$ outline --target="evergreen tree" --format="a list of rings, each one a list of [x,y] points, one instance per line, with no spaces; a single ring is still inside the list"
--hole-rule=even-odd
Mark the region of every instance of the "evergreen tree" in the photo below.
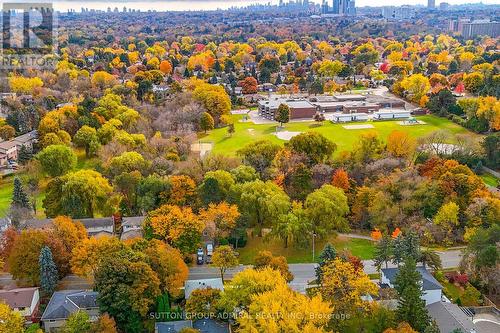
[[[414,232],[410,232],[405,235],[401,234],[396,237],[393,242],[393,263],[398,265],[402,262],[408,257],[409,257],[415,261],[419,261],[421,257],[421,252],[420,247],[419,238]]]
[[[319,261],[318,265],[315,269],[316,276],[318,283],[322,284],[321,283],[322,277],[322,268],[337,257],[337,252],[335,248],[330,244],[328,242],[325,247],[321,253],[319,257]]]
[[[24,190],[23,186],[20,179],[16,176],[14,179],[14,184],[12,200],[12,206],[16,208],[23,208],[30,209],[31,205],[28,196]]]
[[[282,83],[281,75],[278,75],[276,81],[275,80],[275,85],[281,85]]]
[[[41,288],[45,293],[47,295],[51,295],[54,291],[57,285],[58,279],[58,273],[56,265],[54,262],[51,250],[48,246],[44,246],[41,250],[39,257],[40,276],[40,280]]]
[[[214,64],[213,68],[217,73],[221,71],[221,66],[219,60],[217,59]]]
[[[374,263],[379,271],[383,263],[384,264],[387,269],[388,262],[391,260],[392,254],[392,248],[393,250],[392,240],[389,235],[385,235],[378,243],[376,246],[374,258]]]
[[[404,262],[404,265],[400,267],[398,274],[396,275],[395,286],[399,296],[398,307],[396,312],[398,320],[404,321],[410,324],[412,328],[420,332],[424,332],[429,324],[430,319],[427,311],[425,302],[422,298],[423,293],[421,289],[421,282],[422,278],[420,273],[416,269],[416,262],[412,257],[407,257]]]
[[[32,158],[32,153],[28,150],[30,149],[26,148],[23,144],[20,149],[18,155],[18,162],[23,165]]]
[[[191,74],[188,68],[186,66],[183,76],[185,77],[183,78],[187,78],[191,77]]]

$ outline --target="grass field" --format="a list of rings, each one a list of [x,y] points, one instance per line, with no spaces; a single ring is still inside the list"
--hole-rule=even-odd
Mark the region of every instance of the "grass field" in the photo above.
[[[312,257],[312,243],[306,248],[296,248],[292,246],[284,248],[283,243],[277,240],[270,240],[266,242],[260,237],[251,237],[244,248],[238,249],[239,255],[240,263],[245,264],[250,264],[254,263],[254,256],[260,251],[266,250],[271,252],[275,255],[286,256],[288,263],[308,263],[313,262]],[[335,247],[338,252],[347,249],[354,255],[359,257],[364,260],[373,258],[374,252],[374,243],[368,240],[332,236],[326,240],[317,240],[315,246],[315,261],[317,261],[319,255],[326,244],[330,243]]]
[[[444,118],[429,115],[416,118],[426,123],[421,125],[403,126],[396,121],[366,122],[356,122],[356,124],[370,124],[375,127],[371,129],[348,130],[343,128],[343,124],[336,124],[326,120],[321,126],[314,122],[293,122],[285,125],[285,130],[298,132],[315,131],[320,133],[337,144],[337,152],[345,150],[351,150],[354,143],[358,138],[360,134],[369,131],[376,131],[384,141],[393,130],[398,130],[406,132],[413,137],[421,137],[438,130],[446,130],[451,134],[452,140],[455,135],[460,134],[469,135],[473,138],[478,138],[479,136],[452,122]],[[213,130],[207,134],[200,134],[199,138],[201,142],[209,142],[214,143],[213,152],[234,155],[238,149],[253,141],[263,139],[267,139],[283,145],[285,141],[279,139],[273,134],[276,129],[276,124],[255,124],[252,122],[241,122],[242,115],[233,115],[235,122],[235,132],[232,136],[228,136],[226,127]]]
[[[484,183],[488,185],[493,187],[497,187],[500,181],[500,179],[499,179],[493,175],[488,173],[484,173],[484,174],[480,176],[483,179]]]

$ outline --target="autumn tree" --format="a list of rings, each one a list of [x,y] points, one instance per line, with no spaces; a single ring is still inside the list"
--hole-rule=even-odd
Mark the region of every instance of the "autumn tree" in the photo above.
[[[221,245],[216,248],[213,254],[212,262],[214,266],[218,267],[221,275],[221,279],[224,280],[224,273],[230,268],[234,267],[238,265],[238,259],[235,253],[231,247],[227,245]]]
[[[414,153],[416,149],[417,144],[416,140],[411,137],[405,132],[394,130],[389,135],[387,139],[387,149],[390,154],[395,157],[402,158],[407,158],[411,157]]]
[[[15,311],[10,308],[7,304],[0,302],[0,333],[24,333],[24,324],[25,320],[19,311]]]
[[[338,169],[334,172],[332,180],[332,184],[333,186],[341,189],[345,192],[349,191],[350,186],[349,177],[347,173],[344,169],[340,168],[341,169]]]
[[[321,293],[324,299],[331,302],[334,308],[341,313],[354,313],[356,309],[362,309],[367,310],[369,307],[368,303],[361,298],[365,295],[374,295],[377,291],[377,287],[371,281],[367,274],[361,270],[357,270],[351,263],[344,261],[339,258],[335,258],[323,267],[322,272],[322,284]]]
[[[208,317],[214,317],[217,312],[217,303],[220,298],[221,290],[208,287],[208,288],[197,289],[193,290],[189,297],[186,301],[185,310],[188,318],[200,318],[201,316]]]
[[[203,222],[192,211],[191,207],[181,207],[167,204],[153,211],[149,212],[148,216],[145,222],[145,227],[146,233],[150,232],[153,236],[166,241],[169,244],[177,248],[184,253],[191,253],[195,251],[200,240],[201,234],[205,227]]]
[[[114,237],[102,237],[98,238],[92,237],[83,240],[75,246],[72,252],[72,256],[70,262],[72,272],[77,275],[91,280],[103,261],[110,257],[114,257],[119,252],[124,249],[124,244]]]
[[[75,168],[77,159],[76,155],[71,148],[65,145],[50,145],[37,154],[36,157],[39,160],[43,170],[46,173],[50,176],[53,177],[61,176]]]
[[[412,101],[416,103],[421,103],[422,97],[426,95],[429,91],[431,86],[428,78],[421,74],[414,74],[405,78],[401,81],[401,85],[408,95],[408,98]]]
[[[91,323],[89,314],[85,311],[79,310],[70,314],[67,319],[62,328],[62,333],[85,333],[90,331],[91,327]]]
[[[240,84],[242,88],[242,93],[245,94],[253,94],[257,93],[257,88],[258,84],[257,80],[253,77],[246,77],[244,80],[240,81]]]
[[[275,289],[258,294],[253,297],[247,311],[238,317],[238,323],[243,332],[265,333],[280,330],[297,333],[302,332],[308,332],[325,333],[329,331],[326,327],[328,323],[328,318],[332,311],[332,306],[321,298],[321,295],[317,295],[311,298],[291,290],[285,283],[277,285]]]
[[[280,272],[281,276],[288,282],[291,282],[294,278],[292,273],[290,271],[285,256],[273,256],[270,251],[261,251],[254,257],[254,269],[262,269],[267,267]]]
[[[167,60],[162,60],[160,63],[159,68],[162,73],[166,75],[170,74],[172,71],[172,67],[171,63]]]
[[[446,232],[448,241],[452,241],[451,237],[454,231],[459,224],[458,216],[459,212],[459,208],[457,204],[453,202],[448,202],[450,203],[443,204],[434,217],[434,223],[442,228]]]
[[[214,129],[214,120],[212,116],[207,112],[205,112],[201,115],[199,124],[201,129],[206,133],[207,133],[207,131]]]
[[[216,239],[223,237],[227,237],[230,233],[236,226],[236,222],[240,216],[237,205],[231,205],[224,201],[218,204],[210,203],[207,209],[202,209],[199,214],[200,219],[204,222],[205,226],[205,230],[207,230],[210,236]]]
[[[221,308],[230,313],[236,308],[247,309],[251,303],[254,296],[275,289],[277,285],[286,284],[286,283],[283,277],[275,271],[269,268],[266,268],[261,270],[247,269],[234,275],[230,282],[226,284],[219,303]]]
[[[16,133],[14,127],[13,127],[9,125],[3,125],[1,126],[0,127],[0,138],[4,140],[8,140],[12,139],[15,135]]]
[[[406,322],[400,322],[396,328],[391,328],[387,329],[382,333],[418,333],[418,331],[416,331]]]

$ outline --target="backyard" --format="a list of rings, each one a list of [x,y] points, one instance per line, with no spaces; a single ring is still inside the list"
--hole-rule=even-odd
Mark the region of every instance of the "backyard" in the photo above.
[[[283,242],[273,239],[266,241],[261,237],[249,237],[245,247],[238,249],[240,263],[245,264],[252,264],[257,253],[266,250],[272,252],[274,255],[285,256],[289,263],[309,263],[313,262],[312,257],[312,243],[305,248],[299,248],[291,246],[284,249]],[[364,260],[373,258],[374,252],[374,244],[371,240],[350,238],[333,235],[324,240],[316,240],[315,245],[315,260],[317,263],[319,255],[327,243],[332,244],[338,252],[345,249],[351,252],[351,254],[357,256],[361,259]]]
[[[426,124],[421,124],[406,126],[399,124],[399,121],[382,121],[356,122],[355,125],[373,125],[372,129],[345,129],[343,124],[333,123],[329,121],[324,121],[321,126],[318,122],[310,121],[303,121],[287,123],[284,127],[286,131],[297,132],[315,131],[320,133],[337,144],[337,153],[346,150],[350,150],[360,134],[375,130],[384,141],[393,130],[398,130],[406,132],[413,137],[421,137],[438,130],[445,130],[450,133],[452,140],[448,143],[453,143],[455,135],[460,134],[465,135],[469,135],[473,138],[479,138],[480,136],[471,132],[464,128],[446,119],[430,115],[417,117],[418,121],[422,121]],[[235,122],[235,132],[230,136],[227,132],[227,128],[221,128],[213,130],[207,134],[200,134],[199,137],[200,142],[212,143],[213,147],[212,151],[216,153],[221,153],[231,155],[235,155],[237,150],[251,142],[262,139],[267,139],[283,145],[285,141],[278,138],[274,134],[276,131],[277,124],[256,124],[250,121],[242,122],[242,115],[232,115]]]

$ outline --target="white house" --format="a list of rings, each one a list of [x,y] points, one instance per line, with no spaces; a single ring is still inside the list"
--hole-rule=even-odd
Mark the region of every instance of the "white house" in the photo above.
[[[25,319],[28,324],[32,323],[38,315],[39,306],[40,302],[39,289],[35,287],[31,288],[19,288],[8,290],[0,290],[0,301],[6,304],[15,311],[19,312]]]
[[[422,277],[421,283],[423,294],[422,298],[424,299],[427,305],[432,304],[436,302],[440,302],[442,297],[442,292],[443,286],[423,267],[421,266],[416,268]],[[381,281],[382,285],[386,285],[390,287],[390,288],[394,288],[394,284],[399,270],[398,268],[386,268],[381,270]]]
[[[145,219],[145,216],[136,216],[132,217],[122,217],[120,240],[124,240],[136,238],[141,238],[143,234],[142,231],[142,225]]]

